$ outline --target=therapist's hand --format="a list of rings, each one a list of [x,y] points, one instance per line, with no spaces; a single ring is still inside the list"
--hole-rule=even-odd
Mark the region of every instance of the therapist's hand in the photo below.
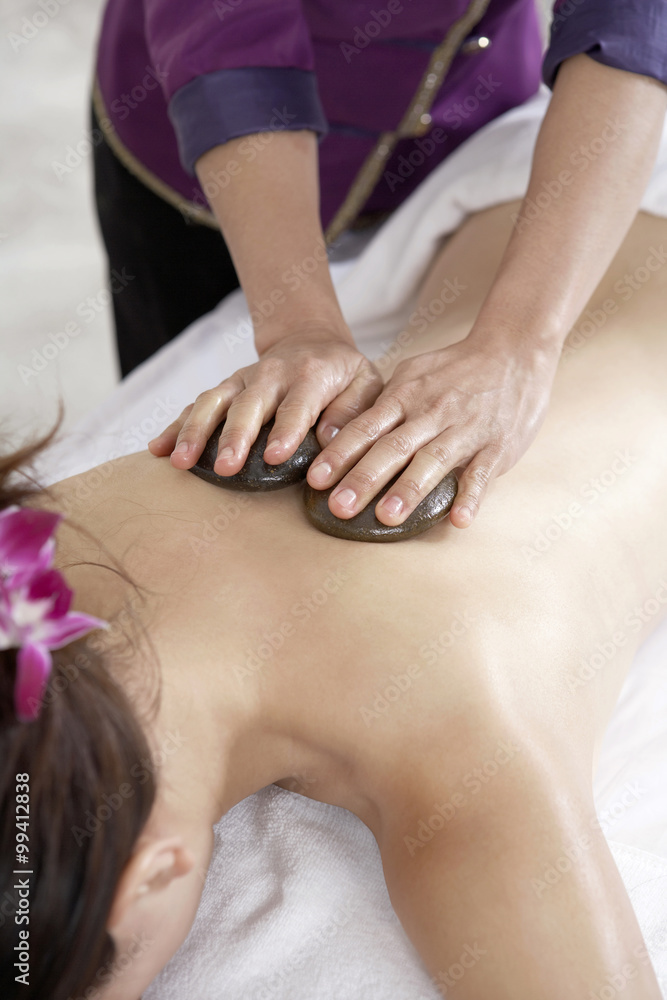
[[[400,363],[374,405],[347,424],[311,465],[307,479],[314,488],[328,488],[341,480],[329,499],[330,511],[340,518],[350,518],[363,509],[398,471],[406,470],[374,510],[379,521],[388,525],[399,525],[450,470],[465,466],[450,518],[455,527],[464,528],[475,518],[490,480],[511,468],[531,443],[545,415],[560,350],[518,346],[496,335],[486,338],[478,328],[476,338],[469,337],[446,348],[412,357]]]
[[[347,328],[323,328],[313,324],[284,336],[263,351],[256,363],[240,369],[213,389],[201,393],[166,430],[149,444],[150,451],[157,456],[171,455],[171,464],[180,469],[190,469],[199,457],[209,437],[225,416],[226,420],[219,444],[215,470],[219,475],[233,475],[241,469],[262,425],[275,415],[275,421],[263,457],[268,464],[278,464],[291,456],[322,412],[316,431],[319,443],[323,448],[340,429],[374,402],[383,386],[383,380],[375,366],[357,350]]]
[[[210,435],[223,418],[227,418],[219,450],[226,452],[217,462],[214,470],[223,476],[238,473],[262,425],[276,414],[276,422],[263,457],[272,465],[290,458],[320,414],[316,435],[323,446],[334,432],[373,403],[383,385],[379,371],[357,350],[341,312],[329,270],[327,254],[321,226],[317,135],[308,129],[263,132],[252,156],[248,155],[248,136],[242,136],[207,150],[196,162],[196,171],[229,248],[254,327],[255,341],[259,361],[237,372],[203,394],[148,448],[156,455],[170,455],[173,466],[186,470],[194,465]]]

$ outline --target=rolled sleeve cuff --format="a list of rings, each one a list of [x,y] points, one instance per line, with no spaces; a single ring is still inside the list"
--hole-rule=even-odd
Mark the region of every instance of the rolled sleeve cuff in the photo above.
[[[600,63],[616,68],[652,77],[667,85],[667,3],[663,0],[567,0],[555,5],[549,46],[543,62],[542,79],[552,89],[561,62],[574,55],[584,53]]]
[[[206,151],[235,137],[270,130],[313,130],[321,138],[326,134],[328,127],[317,90],[316,76],[313,71],[280,67],[248,67],[219,70],[199,76],[175,92],[169,103],[168,112],[177,136],[180,160],[185,170],[194,177],[194,164]]]

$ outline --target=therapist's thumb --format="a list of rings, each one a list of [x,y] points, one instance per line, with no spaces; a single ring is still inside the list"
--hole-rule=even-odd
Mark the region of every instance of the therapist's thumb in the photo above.
[[[316,435],[322,448],[326,447],[337,433],[349,422],[358,416],[373,404],[384,387],[383,379],[376,367],[365,358],[364,363],[346,389],[336,397],[322,413],[316,429]]]

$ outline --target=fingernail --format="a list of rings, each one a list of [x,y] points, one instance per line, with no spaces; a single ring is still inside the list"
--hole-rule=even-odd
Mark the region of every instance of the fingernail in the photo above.
[[[230,460],[234,455],[234,449],[230,446],[225,446],[219,453],[217,457],[216,462],[222,460]]]
[[[331,442],[331,441],[336,435],[339,432],[340,428],[332,425],[330,425],[322,429],[321,434],[322,437],[327,444]]]
[[[266,450],[281,450],[287,447],[287,443],[279,439],[275,439],[267,444]]]
[[[333,495],[340,505],[348,509],[352,509],[356,502],[356,494],[351,488],[346,488]]]
[[[183,441],[176,445],[174,450],[174,454],[184,454],[188,452],[189,446],[187,442]]]
[[[311,466],[309,475],[309,479],[316,483],[320,483],[324,484],[328,479],[332,472],[332,467],[325,460],[315,465]]]
[[[460,521],[463,521],[468,523],[472,521],[472,513],[470,509],[466,506],[460,506],[456,512]]]
[[[383,500],[381,504],[390,514],[395,515],[399,514],[402,510],[404,505],[402,499],[395,495]]]

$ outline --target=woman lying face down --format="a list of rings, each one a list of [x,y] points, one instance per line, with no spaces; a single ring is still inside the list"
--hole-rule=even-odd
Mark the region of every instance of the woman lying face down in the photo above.
[[[388,546],[346,541],[319,533],[306,520],[299,486],[264,495],[229,494],[144,452],[100,466],[93,494],[82,491],[86,474],[63,481],[42,495],[17,495],[5,482],[2,503],[65,513],[56,530],[56,564],[74,592],[74,610],[110,623],[53,652],[53,669],[36,719],[17,719],[17,648],[0,652],[0,698],[3,823],[0,991],[4,998],[136,1000],[176,951],[192,926],[213,848],[213,826],[234,804],[270,783],[353,811],[377,839],[392,905],[434,981],[476,941],[482,955],[447,995],[542,1000],[593,995],[624,965],[633,965],[624,1000],[658,1000],[660,995],[636,918],[596,818],[591,785],[599,745],[634,653],[659,616],[638,633],[624,623],[664,577],[667,404],[663,391],[665,278],[656,274],[655,283],[629,300],[597,333],[562,357],[546,422],[522,461],[494,484],[478,522],[464,533],[445,521],[418,537]],[[511,229],[512,202],[473,217],[447,242],[421,292],[425,302],[454,273],[469,290],[408,349],[419,354],[466,336]],[[608,299],[615,280],[639,265],[651,244],[666,238],[667,222],[640,214],[596,296]],[[504,746],[497,774],[460,808],[449,808],[431,839],[421,835],[438,802],[455,803],[462,778]],[[588,683],[571,683],[581,659],[620,628],[627,639],[607,668]],[[591,844],[552,892],[534,888],[546,862],[585,835]],[[29,866],[15,862],[17,774],[30,789]],[[617,459],[618,451],[632,456],[628,469],[591,503],[583,490]],[[535,538],[577,499],[580,511],[566,531],[535,557]],[[15,951],[29,953],[29,983],[16,982]],[[398,677],[410,679],[395,699],[378,699]],[[28,898],[30,923],[16,923]],[[27,879],[27,896],[13,887]]]

